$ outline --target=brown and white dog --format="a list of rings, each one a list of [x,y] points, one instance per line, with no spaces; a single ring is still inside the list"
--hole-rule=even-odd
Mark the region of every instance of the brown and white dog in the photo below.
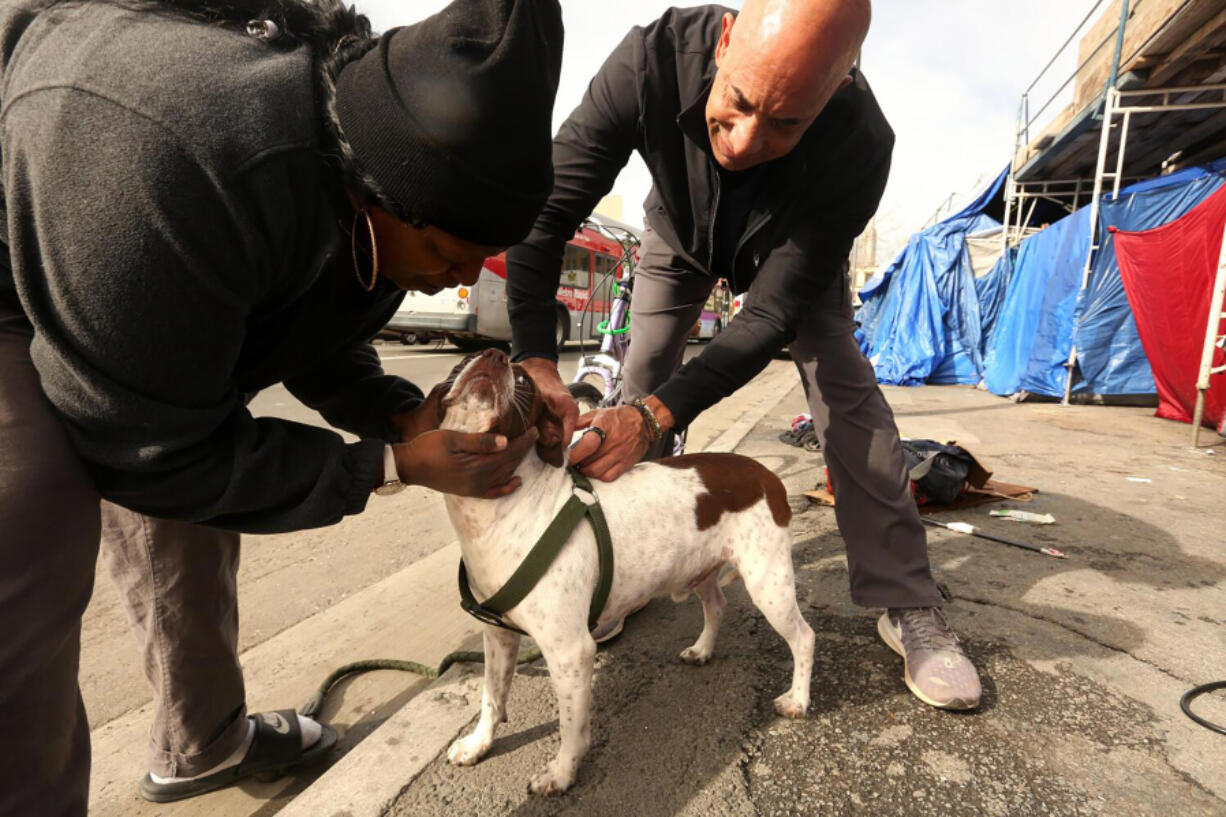
[[[786,717],[801,718],[807,710],[815,637],[798,609],[791,556],[790,511],[784,486],[771,471],[750,458],[729,454],[695,454],[639,464],[614,481],[595,486],[611,533],[615,565],[611,591],[599,624],[615,622],[656,595],[697,593],[703,605],[704,627],[696,642],[681,653],[681,660],[698,665],[710,660],[726,601],[717,580],[724,564],[737,568],[754,603],[790,647],[795,662],[790,690],[775,699],[775,709]],[[557,756],[529,782],[534,794],[560,793],[572,785],[581,759],[590,745],[590,706],[595,644],[588,630],[589,605],[598,579],[597,547],[590,526],[582,521],[532,592],[505,617],[536,640],[548,665],[559,706],[561,745]],[[505,583],[573,492],[561,440],[529,453],[516,472],[523,484],[512,495],[493,500],[446,496],[446,507],[457,533],[473,594],[482,601]],[[528,373],[493,349],[457,365],[442,401],[442,428],[470,432],[499,431],[510,438],[557,418],[549,416]],[[484,634],[485,668],[481,715],[474,731],[451,744],[447,760],[458,765],[475,764],[490,748],[497,726],[506,719],[505,705],[521,637],[512,631],[487,625]]]

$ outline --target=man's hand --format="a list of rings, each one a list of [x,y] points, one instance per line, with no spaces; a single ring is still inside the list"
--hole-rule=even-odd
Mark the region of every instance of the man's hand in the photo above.
[[[649,445],[643,418],[633,406],[622,406],[600,409],[580,416],[578,423],[578,428],[600,428],[604,433],[604,439],[597,433],[584,433],[571,451],[571,461],[587,476],[604,481],[612,481],[641,460]]]
[[[518,488],[521,480],[514,472],[526,454],[537,441],[538,431],[533,427],[509,444],[504,436],[496,434],[468,433],[445,430],[428,431],[418,436],[412,442],[393,445],[399,479],[408,484],[421,485],[445,493],[490,499],[506,496]]]
[[[563,446],[569,445],[573,433],[576,428],[579,415],[578,406],[560,376],[556,363],[546,358],[529,358],[519,362],[532,378],[539,394],[546,406],[562,421],[561,438]]]
[[[614,408],[600,409],[583,415],[578,422],[578,428],[599,428],[604,434],[604,439],[597,433],[584,433],[571,451],[571,463],[577,465],[585,475],[604,481],[612,481],[639,462],[650,447],[649,435],[644,418],[634,406],[623,405]],[[661,429],[667,433],[676,423],[671,413],[663,403],[652,395],[644,401],[660,423]]]
[[[438,429],[443,414],[442,399],[448,389],[445,382],[435,386],[421,403],[411,409],[392,415],[391,422],[398,434],[400,442],[411,442],[418,436],[427,432]]]

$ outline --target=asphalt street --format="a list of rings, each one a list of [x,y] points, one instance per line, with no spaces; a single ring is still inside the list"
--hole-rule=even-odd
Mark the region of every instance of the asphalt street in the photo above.
[[[1226,490],[1226,439],[1194,452],[1187,445],[1187,426],[1153,418],[1151,409],[1014,404],[970,388],[885,388],[904,436],[961,440],[1002,480],[1041,488],[1032,501],[1000,504],[1055,516],[1056,525],[1034,526],[989,517],[990,506],[940,514],[942,520],[972,522],[998,535],[1059,546],[1071,555],[1062,561],[947,531],[929,536],[931,567],[953,596],[946,612],[983,677],[984,699],[975,712],[942,712],[918,702],[904,685],[902,663],[875,633],[878,610],[855,607],[849,597],[845,549],[831,510],[801,496],[820,479],[822,457],[784,445],[777,437],[787,418],[805,407],[797,387],[736,447],[783,477],[792,503],[797,588],[803,614],[818,635],[810,712],[800,721],[777,717],[771,699],[785,689],[792,662],[786,646],[753,606],[739,581],[726,588],[729,602],[712,662],[695,668],[677,657],[703,627],[699,603],[659,598],[627,622],[624,633],[596,654],[591,747],[572,790],[557,798],[533,797],[526,784],[558,750],[558,704],[544,663],[520,668],[511,687],[507,721],[486,758],[472,767],[451,766],[442,755],[410,774],[411,741],[389,748],[374,735],[368,744],[389,760],[337,769],[350,789],[371,788],[399,768],[388,788],[399,792],[392,808],[315,811],[357,817],[449,817],[462,814],[544,817],[1220,817],[1226,814],[1226,760],[1221,737],[1185,718],[1177,701],[1193,685],[1226,676],[1226,569],[1221,498]],[[1205,718],[1226,720],[1226,699],[1219,694],[1196,703]],[[320,780],[311,803],[340,803],[339,790]],[[475,717],[481,694],[459,696]],[[443,692],[418,699],[448,705]]]

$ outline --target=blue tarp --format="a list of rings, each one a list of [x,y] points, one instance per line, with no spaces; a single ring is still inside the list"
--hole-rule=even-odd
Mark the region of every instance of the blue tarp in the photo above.
[[[1108,227],[1133,231],[1150,229],[1179,218],[1226,182],[1226,159],[1126,187],[1116,201],[1106,197],[1099,212],[1101,244],[1086,290],[1080,288],[1089,239],[1089,206],[1061,219],[1004,254],[988,274],[975,280],[966,249],[966,237],[999,225],[981,211],[998,194],[1003,175],[965,210],[912,237],[901,255],[860,290],[863,306],[857,314],[861,347],[874,363],[879,382],[904,385],[925,383],[980,383],[996,394],[1009,395],[1022,391],[1056,398],[1064,392],[1067,360],[1075,340],[1079,364],[1073,393],[1104,395],[1153,394],[1154,382],[1120,278]]]
[[[974,276],[966,245],[967,236],[1000,228],[999,222],[981,212],[999,193],[1006,174],[1001,174],[970,205],[951,217],[911,237],[905,249],[894,262],[871,279],[859,292],[863,304],[857,315],[861,347],[873,362],[879,382],[914,386],[925,382],[974,384],[980,381],[983,364],[979,285]]]
[[[917,385],[925,382],[978,383],[982,365],[978,298],[965,242],[967,235],[1000,226],[986,215],[974,214],[949,219],[913,237],[897,260],[879,276],[881,280],[861,291],[864,304],[857,316],[880,382],[901,385]]]
[[[1018,249],[1012,277],[1000,308],[1000,314],[986,348],[984,382],[986,388],[994,394],[1009,395],[1019,390],[1022,377],[1028,366],[1041,317],[1040,308],[1045,298],[1050,274],[1050,263],[1069,230],[1070,221],[1067,217],[1046,230],[1023,241]]]
[[[1074,312],[1089,244],[1089,208],[1083,208],[1025,240],[1031,246],[1024,263],[1020,262],[1015,275],[1027,278],[1028,286],[1021,290],[1033,295],[1031,300],[1018,299],[1008,303],[1006,322],[998,338],[1008,337],[1016,353],[1015,364],[996,369],[988,365],[984,384],[995,394],[1012,394],[1021,388],[1035,394],[1052,395],[1062,394],[1067,362],[1071,349]],[[1026,319],[1013,326],[1012,319],[1021,314],[1027,315]]]

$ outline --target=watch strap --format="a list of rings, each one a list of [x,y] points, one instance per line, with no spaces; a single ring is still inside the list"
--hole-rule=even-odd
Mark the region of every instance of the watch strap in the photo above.
[[[392,444],[386,444],[384,448],[383,477],[382,481],[375,489],[375,493],[382,495],[389,495],[400,491],[405,487],[405,483],[400,480],[396,464],[394,450]]]

